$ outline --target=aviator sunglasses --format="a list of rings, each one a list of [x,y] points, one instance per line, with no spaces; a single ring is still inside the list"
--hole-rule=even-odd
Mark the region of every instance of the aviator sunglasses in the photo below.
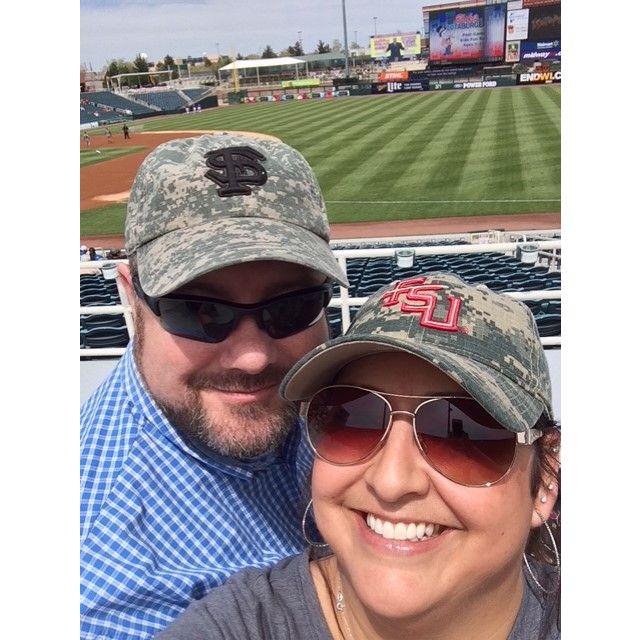
[[[138,278],[133,278],[133,284],[136,292],[146,303],[159,320],[163,328],[173,335],[207,343],[218,343],[224,341],[236,328],[243,317],[248,316],[253,317],[258,327],[272,338],[279,339],[291,336],[311,326],[319,321],[330,301],[332,286],[328,283],[318,286],[286,293],[255,304],[240,304],[212,298],[179,294],[170,294],[159,297],[148,296],[142,289]]]
[[[392,425],[392,418],[396,413],[412,416],[415,442],[426,461],[437,471],[455,483],[470,487],[491,486],[507,475],[513,463],[517,444],[531,444],[542,435],[542,431],[533,429],[517,434],[503,427],[471,397],[462,395],[410,396],[382,393],[351,385],[332,385],[319,390],[303,407],[302,411],[310,444],[319,458],[334,465],[352,465],[364,462],[372,457],[384,446]],[[388,398],[411,398],[423,401],[412,411],[393,410]]]

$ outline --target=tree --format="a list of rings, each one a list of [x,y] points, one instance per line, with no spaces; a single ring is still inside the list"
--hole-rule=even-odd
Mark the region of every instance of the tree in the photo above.
[[[167,70],[166,67],[166,66],[163,61],[160,61],[155,64],[156,71],[163,71]]]
[[[134,60],[133,64],[134,72],[148,72],[149,68],[149,65],[145,57],[139,54],[138,54]],[[144,74],[136,78],[138,84],[142,85],[149,84],[150,80],[149,75]]]
[[[204,59],[204,66],[207,67],[212,67],[213,65],[212,60],[205,56]]]
[[[166,68],[170,68],[174,66],[175,66],[175,62],[173,58],[173,57],[168,54],[167,54],[164,59],[164,64]]]
[[[277,55],[272,48],[268,43],[262,53],[261,58],[265,59],[266,58],[273,58],[277,57]]]
[[[328,53],[331,51],[331,47],[327,44],[325,43],[321,40],[319,40],[316,50],[316,52],[320,54],[324,53]]]
[[[331,45],[330,51],[334,53],[341,53],[343,49],[342,50],[342,45],[339,40],[334,38]]]
[[[287,54],[293,56],[300,56],[304,55],[304,51],[303,50],[302,45],[299,40],[294,43],[294,45],[288,47],[286,51]]]

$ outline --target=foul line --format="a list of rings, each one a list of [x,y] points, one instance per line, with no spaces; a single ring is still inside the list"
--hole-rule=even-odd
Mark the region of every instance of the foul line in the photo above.
[[[325,203],[338,204],[415,204],[432,203],[436,204],[449,203],[516,203],[539,202],[561,202],[561,199],[484,199],[480,200],[427,200],[405,201],[395,200],[397,201],[374,201],[352,200],[326,200]]]

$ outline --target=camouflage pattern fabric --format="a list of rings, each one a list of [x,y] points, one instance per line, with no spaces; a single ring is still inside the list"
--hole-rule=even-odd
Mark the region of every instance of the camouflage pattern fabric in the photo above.
[[[279,141],[241,135],[216,134],[174,140],[161,145],[143,161],[135,178],[128,203],[125,236],[127,253],[136,253],[142,289],[150,296],[163,296],[206,272],[235,264],[260,260],[281,260],[310,267],[347,286],[348,280],[329,248],[329,228],[324,201],[319,186],[310,166],[298,151]]]
[[[526,305],[509,297],[495,293],[483,286],[471,286],[455,275],[443,273],[429,273],[385,286],[369,298],[359,311],[346,334],[319,346],[302,359],[289,371],[281,386],[281,395],[290,400],[304,400],[332,381],[340,369],[349,362],[365,355],[382,351],[402,350],[422,358],[436,366],[457,382],[506,428],[518,432],[531,428],[543,413],[552,419],[551,386],[548,367],[533,315]]]

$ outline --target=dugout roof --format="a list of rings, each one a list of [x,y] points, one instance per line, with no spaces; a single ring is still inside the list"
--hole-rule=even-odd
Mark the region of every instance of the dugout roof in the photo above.
[[[283,66],[303,64],[306,62],[301,59],[290,57],[277,57],[277,58],[242,60],[237,60],[220,68],[219,71],[230,71],[234,69],[238,70],[243,69]]]

